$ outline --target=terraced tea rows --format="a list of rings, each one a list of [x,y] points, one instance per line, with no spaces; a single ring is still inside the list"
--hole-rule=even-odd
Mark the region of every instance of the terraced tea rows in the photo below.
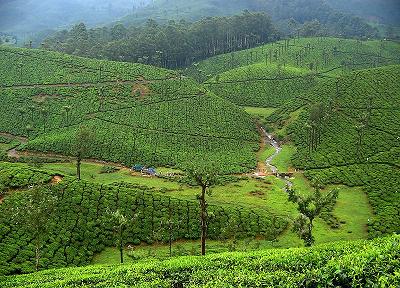
[[[130,188],[123,185],[114,186],[100,185],[87,182],[80,182],[67,177],[57,184],[42,185],[50,182],[53,176],[50,172],[46,172],[19,164],[0,164],[0,188],[5,189],[13,189],[0,206],[0,275],[34,272],[36,260],[41,269],[89,264],[94,254],[114,245],[117,237],[114,233],[116,223],[111,214],[118,210],[126,217],[127,223],[123,233],[124,242],[136,244],[143,242],[150,244],[161,241],[167,242],[171,236],[173,240],[182,239],[198,239],[200,232],[199,207],[197,201],[185,201],[135,188]],[[287,226],[287,221],[266,211],[258,209],[253,210],[225,205],[218,206],[210,205],[209,210],[210,219],[207,236],[211,239],[219,239],[263,236],[267,239],[275,239]],[[173,230],[169,230],[169,222],[174,223]],[[11,192],[19,188],[22,192]]]
[[[317,179],[323,183],[343,183],[350,186],[365,186],[371,203],[377,215],[369,223],[370,236],[376,236],[399,231],[400,224],[399,220],[400,206],[398,190],[400,183],[400,167],[399,163],[400,147],[399,143],[400,135],[399,121],[400,117],[400,87],[400,66],[389,66],[387,67],[360,71],[340,78],[336,81],[326,82],[318,86],[308,94],[308,107],[291,128],[291,134],[298,148],[293,162],[296,167],[306,170],[305,175],[312,179]]]
[[[199,87],[195,82],[187,78],[173,77],[174,72],[143,65],[114,63],[89,60],[47,52],[15,49],[4,49],[11,55],[18,54],[19,59],[32,67],[39,65],[39,69],[22,75],[30,75],[28,79],[20,78],[13,75],[6,82],[15,86],[3,87],[0,91],[3,103],[1,107],[0,131],[30,138],[25,148],[38,151],[59,153],[68,155],[73,154],[74,135],[79,127],[83,125],[96,132],[94,143],[85,157],[123,163],[127,165],[138,163],[149,165],[163,165],[182,166],[193,159],[206,157],[211,161],[220,162],[225,172],[244,172],[255,166],[255,157],[253,152],[258,149],[258,137],[256,128],[247,114],[227,101],[221,99]],[[16,59],[3,57],[2,73],[18,73],[17,69],[9,64]],[[99,71],[91,69],[103,67],[104,80],[97,83],[93,77]],[[65,84],[64,78],[69,79],[70,84]],[[80,64],[75,69],[69,66]],[[38,61],[43,59],[48,59],[43,63]],[[47,70],[49,74],[44,73],[41,69]],[[79,69],[82,73],[72,70]]]
[[[203,82],[216,75],[237,68],[246,66],[251,64],[262,63],[267,65],[276,64],[287,66],[300,68],[315,72],[326,72],[330,71],[330,74],[338,74],[356,69],[363,69],[373,67],[399,63],[400,44],[394,42],[373,40],[364,41],[326,37],[317,37],[315,38],[305,38],[285,40],[268,44],[255,48],[216,56],[194,64],[186,70],[186,73]]]
[[[6,288],[11,287],[76,287],[77,285],[87,287],[94,286],[109,287],[122,285],[144,287],[169,287],[173,286],[196,287],[257,287],[264,285],[271,287],[298,287],[302,286],[343,287],[372,287],[376,285],[391,287],[397,287],[400,282],[398,275],[399,269],[399,236],[394,236],[370,241],[341,242],[312,248],[258,251],[250,253],[227,253],[202,257],[178,257],[170,260],[145,264],[139,263],[134,265],[114,266],[95,266],[44,271],[35,274],[0,278],[0,285]]]

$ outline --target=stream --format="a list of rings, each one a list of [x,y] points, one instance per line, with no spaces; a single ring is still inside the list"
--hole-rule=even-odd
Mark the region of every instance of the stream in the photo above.
[[[277,167],[273,165],[272,166],[272,161],[281,153],[282,149],[281,145],[279,143],[274,137],[273,135],[269,133],[262,127],[261,128],[262,133],[265,137],[264,138],[265,143],[273,147],[275,150],[274,154],[267,158],[265,163],[267,167],[271,170],[272,174],[276,176],[278,178],[284,181],[288,187],[292,187],[294,185],[293,184],[288,176],[280,174]]]

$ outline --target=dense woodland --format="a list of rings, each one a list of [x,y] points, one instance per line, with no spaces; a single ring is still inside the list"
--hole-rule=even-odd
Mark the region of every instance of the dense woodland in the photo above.
[[[190,23],[183,20],[178,22],[172,21],[166,24],[161,25],[150,19],[144,26],[127,28],[121,24],[108,28],[87,29],[82,23],[74,27],[69,31],[63,31],[48,39],[43,44],[44,48],[81,56],[122,61],[145,63],[170,68],[174,68],[188,65],[195,61],[219,54],[248,48],[277,39],[279,34],[274,27],[269,16],[263,13],[254,13],[246,12],[241,15],[228,17],[207,18],[194,23]]]
[[[371,37],[377,34],[377,31],[360,18],[350,16],[335,12],[325,12],[320,15],[308,15],[305,11],[320,11],[314,7],[306,7],[300,11],[293,11],[293,17],[278,21],[276,26],[267,13],[246,11],[239,15],[224,17],[210,17],[194,22],[189,22],[185,20],[172,20],[165,23],[147,19],[146,25],[134,26],[126,26],[119,24],[112,27],[93,28],[89,29],[82,23],[75,26],[70,31],[64,30],[45,40],[42,44],[42,48],[80,56],[121,61],[135,62],[155,65],[167,68],[174,68],[187,66],[197,61],[216,55],[250,48],[288,36],[305,36],[334,35],[348,37]],[[282,19],[284,6],[276,6],[273,15],[280,15],[278,19]],[[282,30],[280,26],[286,27]]]

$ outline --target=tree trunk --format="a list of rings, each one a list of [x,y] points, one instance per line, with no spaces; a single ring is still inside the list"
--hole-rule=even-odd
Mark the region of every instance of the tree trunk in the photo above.
[[[206,186],[203,186],[202,189],[202,193],[200,198],[201,214],[201,254],[202,256],[206,254],[206,246],[207,226],[207,220],[206,203],[205,198],[206,190]]]
[[[36,272],[39,271],[39,267],[40,253],[40,246],[38,238],[36,241],[35,258],[35,270]]]
[[[120,248],[119,246],[120,250],[120,261],[122,265],[124,263],[123,252],[123,244],[122,237],[123,239],[122,234],[122,226],[120,229]]]
[[[313,219],[309,219],[310,221],[309,225],[308,226],[308,238],[309,238],[307,242],[308,242],[306,246],[311,247],[313,244],[314,243],[312,235],[313,221]]]
[[[77,158],[77,176],[78,180],[81,180],[81,158],[80,154]]]
[[[172,210],[170,206],[169,211],[169,253],[171,258],[172,256],[172,227],[173,229],[172,224]]]

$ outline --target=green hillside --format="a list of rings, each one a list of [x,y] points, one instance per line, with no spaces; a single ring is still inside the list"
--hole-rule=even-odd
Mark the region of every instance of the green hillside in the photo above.
[[[305,170],[305,175],[311,179],[318,179],[323,183],[340,183],[350,186],[364,186],[376,215],[369,221],[369,230],[371,237],[394,232],[399,232],[400,222],[399,223],[400,204],[398,190],[400,183],[400,143],[400,128],[399,124],[400,114],[400,65],[357,71],[333,81],[326,81],[318,85],[312,90],[308,92],[304,101],[305,108],[296,122],[290,127],[289,132],[297,147],[297,152],[293,159],[293,164],[298,168]]]
[[[73,153],[72,149],[76,132],[80,126],[86,126],[96,133],[90,150],[85,157],[122,163],[128,165],[139,163],[149,165],[182,167],[184,163],[198,157],[220,162],[225,172],[243,172],[255,167],[255,158],[254,151],[258,149],[258,133],[250,117],[241,109],[205,90],[189,78],[179,77],[174,72],[143,65],[91,60],[57,53],[37,50],[17,49],[0,47],[0,74],[3,80],[0,89],[2,104],[0,108],[0,131],[30,138],[24,149],[69,155]]]
[[[299,97],[317,83],[318,79],[315,75],[311,74],[307,69],[291,67],[285,67],[274,64],[266,65],[263,63],[258,63],[233,69],[218,75],[209,81],[205,82],[211,91],[220,96],[240,106],[265,107],[270,107],[277,108],[296,97]]]
[[[5,288],[14,287],[118,287],[124,286],[147,287],[377,287],[397,287],[400,283],[399,272],[400,242],[399,235],[370,241],[341,242],[310,248],[260,251],[249,253],[228,253],[203,257],[180,257],[161,262],[157,261],[132,265],[112,266],[91,266],[83,268],[72,268],[57,270],[50,270],[28,275],[4,277],[0,277],[0,285]]]
[[[203,82],[211,77],[235,68],[241,67],[256,63],[273,64],[277,64],[305,69],[311,72],[318,73],[330,71],[330,74],[338,74],[356,69],[360,69],[397,63],[399,63],[399,57],[400,45],[394,42],[373,40],[365,41],[338,38],[322,37],[315,37],[313,38],[305,38],[285,40],[268,44],[255,48],[216,56],[194,64],[186,70],[186,73]]]
[[[292,39],[269,44],[257,48],[213,57],[192,66],[186,70],[186,74],[191,75],[200,81],[204,81],[205,86],[216,94],[240,106],[250,107],[273,108],[278,110],[267,117],[256,115],[259,121],[269,130],[276,130],[275,135],[281,139],[287,138],[286,127],[297,118],[308,97],[309,90],[314,88],[319,84],[334,82],[337,77],[346,77],[350,72],[372,67],[381,67],[386,65],[399,63],[400,47],[399,43],[384,41],[361,41],[346,39],[320,37],[318,38],[308,38]]]
[[[317,180],[323,184],[342,184],[350,186],[360,186],[366,191],[375,214],[368,222],[368,230],[371,237],[399,231],[400,224],[397,220],[400,209],[397,190],[400,185],[399,164],[399,142],[400,132],[398,123],[400,118],[399,83],[400,67],[396,65],[386,65],[399,62],[400,46],[395,42],[362,41],[327,38],[308,38],[275,44],[208,59],[191,68],[197,70],[198,75],[208,74],[209,79],[205,83],[213,92],[241,106],[246,106],[247,111],[255,111],[256,116],[267,129],[274,133],[277,138],[292,141],[297,152],[287,156],[289,165],[304,172],[305,176],[313,182]],[[264,107],[268,112],[264,117],[255,107]],[[277,52],[272,52],[272,62],[269,53],[274,46]]]

